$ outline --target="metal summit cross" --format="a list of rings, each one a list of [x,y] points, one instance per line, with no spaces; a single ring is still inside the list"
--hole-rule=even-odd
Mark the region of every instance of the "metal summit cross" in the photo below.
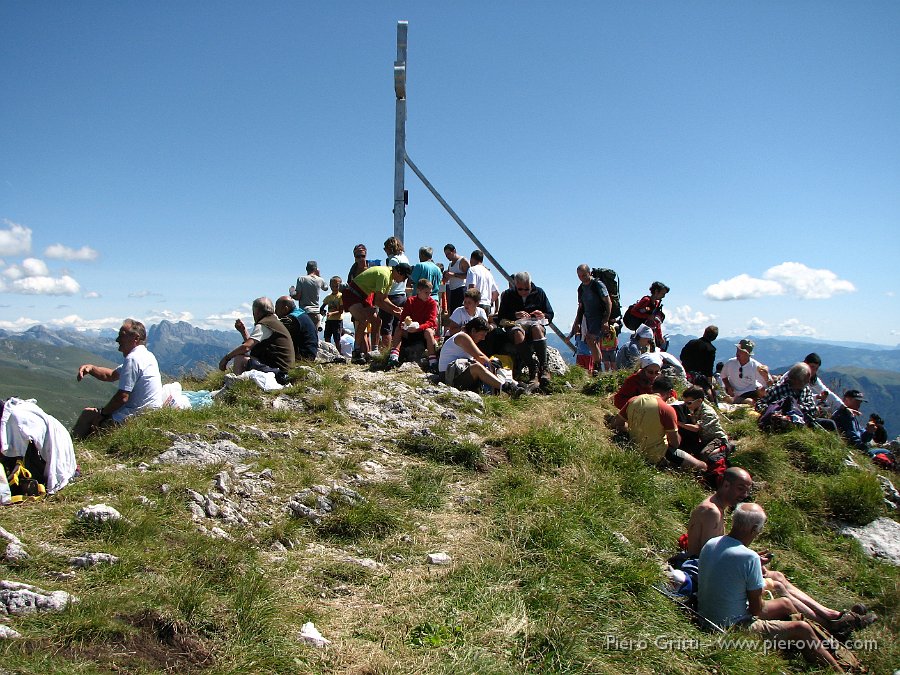
[[[394,198],[394,236],[404,242],[404,223],[409,194],[405,189],[405,164],[411,169],[476,246],[494,266],[496,270],[512,285],[512,278],[485,246],[467,226],[413,162],[406,151],[406,103],[407,47],[408,21],[397,21],[397,58],[394,63],[394,86],[396,98],[395,127]],[[574,351],[573,345],[554,323],[550,322],[549,327]]]

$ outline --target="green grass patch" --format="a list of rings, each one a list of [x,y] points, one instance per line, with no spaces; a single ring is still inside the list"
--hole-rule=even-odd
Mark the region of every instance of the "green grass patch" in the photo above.
[[[398,528],[401,521],[399,514],[387,504],[372,500],[365,500],[353,504],[337,503],[333,512],[327,515],[322,521],[320,525],[315,526],[316,532],[322,536],[347,541],[356,541],[368,538],[381,538],[393,532]]]
[[[875,475],[865,471],[850,469],[830,478],[826,484],[825,499],[830,515],[855,525],[865,525],[879,517],[883,511],[883,497],[880,485]]]
[[[469,441],[462,441],[449,437],[446,432],[424,429],[420,431],[407,433],[397,440],[397,446],[404,453],[425,458],[445,464],[459,465],[474,469],[482,468],[484,461],[483,454],[480,447]]]

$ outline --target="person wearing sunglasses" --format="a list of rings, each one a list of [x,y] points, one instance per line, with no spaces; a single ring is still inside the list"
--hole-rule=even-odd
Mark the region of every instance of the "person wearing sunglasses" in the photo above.
[[[519,367],[525,367],[528,371],[529,381],[538,381],[542,389],[546,388],[550,381],[546,371],[547,365],[547,346],[545,325],[553,320],[554,312],[544,291],[532,283],[530,274],[525,270],[514,275],[512,286],[500,295],[498,319],[508,341],[515,346]],[[533,363],[536,356],[537,364]]]
[[[750,339],[742,339],[736,346],[736,356],[727,361],[722,371],[722,377],[727,395],[732,398],[733,403],[747,403],[755,401],[764,395],[765,389],[774,382],[766,366],[759,362],[751,356],[755,345]]]

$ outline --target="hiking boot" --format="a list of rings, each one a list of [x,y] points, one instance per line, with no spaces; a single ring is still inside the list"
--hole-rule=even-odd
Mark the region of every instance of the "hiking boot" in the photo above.
[[[871,612],[861,615],[851,610],[843,613],[841,617],[835,620],[831,621],[829,627],[832,634],[841,639],[848,637],[854,631],[859,630],[874,623],[877,619],[877,615]]]
[[[433,362],[428,364],[427,368],[427,372],[433,375],[439,374],[439,366],[438,362]]]
[[[352,354],[351,361],[352,364],[360,365],[364,365],[368,364],[367,355],[358,350],[354,350]]]
[[[548,390],[551,383],[551,379],[549,375],[545,374],[541,374],[539,378],[539,385],[540,389],[545,391]]]
[[[509,394],[512,399],[517,399],[526,393],[526,388],[522,386],[517,382],[509,380],[502,385],[501,390]]]
[[[387,360],[385,364],[385,370],[390,370],[399,367],[399,359],[395,354],[391,354]]]

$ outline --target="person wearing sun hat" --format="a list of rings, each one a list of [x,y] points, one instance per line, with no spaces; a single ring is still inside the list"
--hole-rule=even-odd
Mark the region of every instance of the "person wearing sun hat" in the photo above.
[[[616,369],[630,369],[634,367],[642,353],[649,349],[650,345],[654,343],[654,337],[652,329],[642,323],[632,334],[628,343],[619,348],[616,357]]]
[[[860,410],[861,403],[867,402],[862,392],[857,389],[847,389],[844,394],[841,408],[832,415],[832,419],[837,426],[838,430],[849,445],[860,450],[865,450],[872,439],[874,433],[869,429],[863,430],[859,422]]]
[[[774,382],[767,367],[751,356],[755,346],[750,339],[742,339],[736,345],[736,356],[726,362],[722,372],[722,376],[727,395],[733,398],[733,403],[745,403],[757,400],[765,393],[765,389]]]

